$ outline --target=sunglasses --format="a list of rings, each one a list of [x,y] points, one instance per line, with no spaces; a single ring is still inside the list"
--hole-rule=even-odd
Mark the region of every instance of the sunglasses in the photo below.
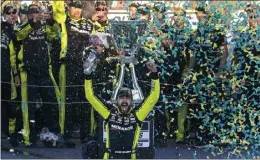
[[[94,10],[99,11],[107,11],[107,8],[97,8]]]
[[[15,10],[14,8],[13,12],[6,12],[7,15],[16,14],[17,12],[16,8]]]

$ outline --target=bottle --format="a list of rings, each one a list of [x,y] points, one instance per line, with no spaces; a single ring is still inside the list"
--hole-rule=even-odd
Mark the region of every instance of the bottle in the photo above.
[[[96,66],[96,65],[95,63],[98,57],[98,54],[96,50],[95,49],[91,49],[90,53],[85,61],[83,65],[84,69],[84,74],[89,75],[95,70]]]

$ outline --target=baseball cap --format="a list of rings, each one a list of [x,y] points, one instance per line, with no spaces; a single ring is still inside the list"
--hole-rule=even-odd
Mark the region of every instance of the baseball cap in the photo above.
[[[3,1],[1,5],[2,13],[7,13],[10,9],[15,8],[16,8],[15,5],[13,5],[6,1],[4,1],[4,3]]]
[[[82,8],[83,8],[83,5],[81,1],[79,0],[71,0],[69,4],[69,7]]]
[[[40,7],[39,6],[35,4],[31,4],[28,8],[27,13],[29,14],[36,13],[40,13],[42,11]]]
[[[124,87],[122,88],[120,88],[118,93],[117,98],[121,96],[123,96],[130,97],[132,100],[132,93],[131,89]]]

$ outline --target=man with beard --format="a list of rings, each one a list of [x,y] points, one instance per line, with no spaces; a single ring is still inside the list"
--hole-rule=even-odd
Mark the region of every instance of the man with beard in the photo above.
[[[83,64],[82,59],[82,53],[85,47],[88,46],[89,41],[89,36],[94,30],[93,26],[90,20],[82,17],[82,10],[83,6],[81,1],[77,0],[69,1],[68,15],[66,15],[65,10],[64,1],[55,1],[53,5],[54,18],[57,22],[61,24],[61,53],[60,60],[61,64],[59,81],[61,92],[61,105],[60,116],[61,134],[64,134],[65,145],[69,147],[75,147],[75,143],[71,141],[70,142],[72,127],[77,124],[80,125],[80,138],[82,143],[88,141],[90,121],[90,107],[84,96],[84,87],[82,86],[84,82],[84,76],[82,68]]]
[[[153,108],[159,97],[160,89],[159,76],[154,62],[147,63],[147,67],[150,71],[150,78],[152,79],[151,86],[151,90],[150,94],[140,107],[134,108],[132,103],[133,99],[132,92],[130,88],[121,87],[119,91],[117,97],[117,102],[116,106],[110,106],[101,102],[94,94],[92,86],[92,82],[91,75],[87,75],[85,82],[85,88],[90,92],[86,92],[86,97],[91,104],[100,115],[104,118],[106,122],[105,126],[106,126],[107,135],[105,152],[104,159],[136,159],[136,153],[137,145],[142,124],[146,117]],[[93,148],[87,146],[83,146],[83,155],[88,156]]]

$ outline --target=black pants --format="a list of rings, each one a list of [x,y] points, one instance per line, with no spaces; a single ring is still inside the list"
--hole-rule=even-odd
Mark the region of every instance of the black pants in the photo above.
[[[48,74],[41,77],[38,77],[31,74],[27,74],[28,87],[28,99],[29,103],[28,104],[30,135],[30,142],[34,144],[37,140],[36,125],[35,120],[36,122],[36,112],[37,110],[35,101],[36,102],[39,94],[40,98],[41,97],[43,104],[41,110],[41,112],[43,112],[44,117],[41,122],[40,122],[43,127],[48,127],[51,132],[58,133],[60,132],[59,123],[59,113],[57,101],[54,87],[50,77]],[[43,87],[45,86],[50,86],[48,87]]]
[[[17,97],[15,99],[11,100],[10,107],[8,114],[8,118],[14,119],[14,118],[16,119],[15,128],[15,133],[18,133],[23,127],[22,111],[21,108],[21,88],[19,85],[17,88],[16,86]]]
[[[70,132],[72,131],[73,127],[73,126],[78,124],[80,127],[80,135],[81,141],[83,141],[87,138],[88,138],[90,131],[90,111],[91,107],[89,103],[87,101],[85,97],[85,91],[83,86],[75,87],[70,87],[69,84],[66,90],[66,103],[65,122],[65,139],[70,137]],[[84,85],[84,81],[80,84]]]
[[[11,85],[9,84],[10,80],[8,83],[2,83],[1,81],[1,128],[2,132],[8,135],[8,109],[10,108],[11,92]]]
[[[167,124],[166,114],[165,103],[161,101],[160,101],[156,104],[155,113],[155,127],[154,125],[155,129],[155,140],[164,139],[163,133],[164,133],[168,134],[166,133],[168,132],[166,122]],[[161,98],[160,98],[161,100],[163,99]]]

